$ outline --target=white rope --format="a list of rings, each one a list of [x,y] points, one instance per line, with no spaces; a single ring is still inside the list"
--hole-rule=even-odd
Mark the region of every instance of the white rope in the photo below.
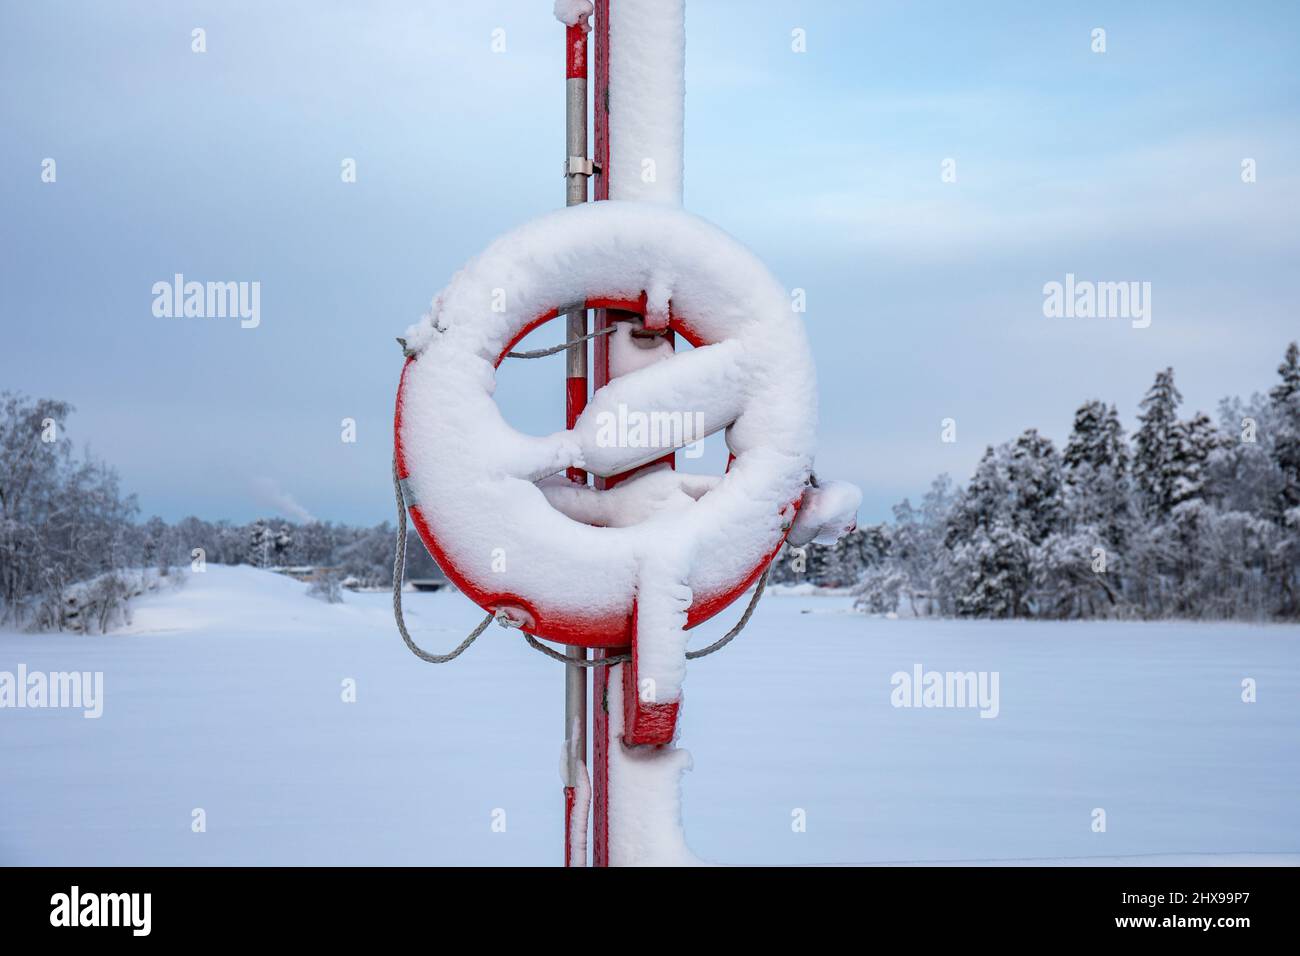
[[[738,623],[720,639],[704,648],[686,653],[686,659],[693,660],[707,656],[719,650],[731,641],[744,629],[751,617],[765,588],[770,569],[770,565],[762,574],[749,603]],[[596,659],[573,659],[544,645],[532,635],[524,632],[525,641],[533,648],[556,660],[569,665],[583,667],[598,667],[630,662],[632,654],[627,653]]]
[[[533,359],[552,355],[576,346],[588,340],[604,335],[610,334],[616,330],[616,326],[611,325],[603,329],[600,329],[553,347],[535,350],[519,352],[508,352],[506,357],[515,358]]]
[[[407,647],[420,659],[430,663],[447,663],[456,658],[480,636],[495,616],[491,613],[452,651],[444,655],[430,654],[415,644],[408,631],[404,619],[401,596],[404,579],[407,533],[407,515],[400,482],[397,476],[396,453],[393,455],[393,475],[398,514],[397,519],[398,530],[393,577],[393,610],[398,629]]]

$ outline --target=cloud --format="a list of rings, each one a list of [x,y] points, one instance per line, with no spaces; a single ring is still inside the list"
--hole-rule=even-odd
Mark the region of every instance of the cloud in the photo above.
[[[290,494],[282,489],[277,482],[270,478],[261,477],[253,480],[252,485],[253,496],[259,505],[271,508],[283,516],[304,523],[314,523],[317,519]]]

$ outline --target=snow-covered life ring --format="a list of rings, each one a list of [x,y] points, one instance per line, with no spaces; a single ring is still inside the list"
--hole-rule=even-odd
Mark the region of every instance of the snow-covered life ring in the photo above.
[[[506,612],[533,635],[567,644],[606,648],[631,644],[634,614],[668,630],[693,626],[725,607],[757,579],[790,530],[811,475],[816,410],[814,371],[805,333],[786,293],[757,258],[724,231],[676,207],[637,202],[605,201],[558,210],[504,234],[460,271],[406,337],[408,357],[398,390],[395,424],[396,464],[414,525],[431,554],[459,588],[485,610]],[[549,320],[580,306],[640,311],[648,329],[670,328],[694,347],[624,373],[596,391],[573,428],[542,437],[523,434],[505,422],[493,397],[497,365],[527,333]],[[709,432],[723,429],[732,459],[724,476],[700,476],[653,467],[606,491],[571,483],[562,474],[570,466],[608,477],[664,455],[673,415],[691,416]],[[658,642],[642,650],[641,668],[657,674],[664,698],[674,697],[685,667],[679,650]],[[648,447],[610,427],[632,414],[661,415],[659,443]]]

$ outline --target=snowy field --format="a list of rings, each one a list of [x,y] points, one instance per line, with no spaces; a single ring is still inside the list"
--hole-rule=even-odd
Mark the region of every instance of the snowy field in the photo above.
[[[887,621],[853,615],[848,598],[785,595],[765,598],[748,629],[724,653],[690,664],[680,741],[696,762],[684,785],[685,829],[693,851],[723,863],[870,863],[1004,861],[1122,863],[1300,863],[1300,627],[1250,625]],[[387,594],[349,595],[334,607],[308,598],[305,585],[266,572],[214,565],[176,590],[140,600],[131,629],[106,637],[0,634],[0,671],[103,671],[103,716],[91,721],[74,709],[0,709],[0,863],[20,864],[555,864],[561,860],[562,667],[527,648],[517,634],[494,627],[457,662],[435,668],[413,658],[395,633]],[[891,707],[891,675],[920,665],[926,670],[999,672],[999,715],[985,720],[973,709],[908,709]],[[450,649],[482,615],[460,594],[412,594],[407,601],[413,630],[430,649]],[[722,632],[740,611],[736,607],[692,638],[695,646]],[[1257,681],[1258,702],[1241,702],[1242,679]],[[1093,808],[1106,810],[1106,833],[1092,832]],[[206,812],[207,831],[191,832],[193,809]],[[357,702],[342,702],[342,684],[355,679]],[[806,833],[791,829],[795,810],[806,812]],[[505,810],[505,832],[491,828],[497,809]]]

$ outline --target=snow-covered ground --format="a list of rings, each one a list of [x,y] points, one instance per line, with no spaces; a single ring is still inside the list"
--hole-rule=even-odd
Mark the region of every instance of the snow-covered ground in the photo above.
[[[784,595],[765,598],[748,629],[725,652],[689,665],[680,741],[696,762],[684,785],[685,829],[695,853],[725,863],[866,863],[1009,860],[1147,864],[1300,863],[1300,627],[1240,625],[891,621],[855,616],[846,597]],[[129,630],[104,637],[0,634],[0,671],[103,671],[103,716],[89,721],[76,709],[0,709],[0,862],[34,864],[559,864],[562,854],[562,801],[558,773],[563,726],[561,666],[526,647],[517,633],[493,627],[460,660],[437,668],[414,659],[395,634],[387,594],[349,594],[341,607],[308,599],[303,584],[253,569],[211,566],[180,589],[142,599]],[[998,671],[999,716],[983,720],[974,709],[893,708],[891,676],[919,664],[927,671]],[[455,593],[408,595],[412,631],[431,649],[450,649],[482,615]],[[738,608],[694,635],[695,647],[731,625]],[[1258,702],[1240,700],[1245,677],[1257,681]],[[1093,832],[1093,808],[1105,809],[1106,832]],[[206,813],[206,833],[190,829],[195,808]],[[342,701],[346,679],[356,681],[356,703]]]

